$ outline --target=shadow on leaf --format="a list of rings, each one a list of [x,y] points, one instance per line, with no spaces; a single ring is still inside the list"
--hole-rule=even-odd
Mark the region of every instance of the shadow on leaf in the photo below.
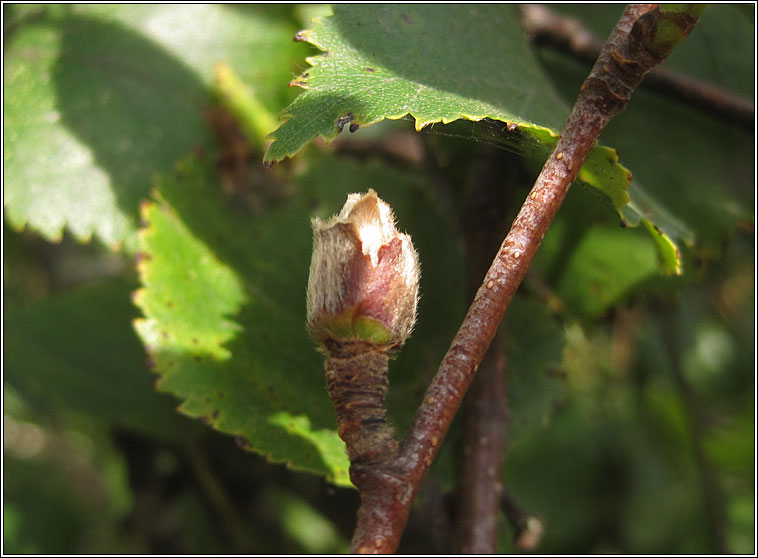
[[[90,148],[98,165],[108,173],[113,191],[122,210],[136,220],[139,200],[148,196],[151,179],[154,173],[168,171],[181,156],[207,142],[208,132],[202,118],[202,108],[206,101],[206,89],[194,73],[165,50],[146,38],[115,23],[107,23],[88,17],[69,15],[59,23],[63,31],[60,57],[52,72],[62,123]]]

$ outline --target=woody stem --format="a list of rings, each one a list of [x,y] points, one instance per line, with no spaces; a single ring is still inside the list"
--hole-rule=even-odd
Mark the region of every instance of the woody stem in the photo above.
[[[362,502],[352,548],[354,552],[390,553],[396,550],[414,497],[432,462],[504,313],[523,278],[542,240],[586,157],[605,125],[626,106],[630,96],[649,69],[663,61],[675,45],[686,37],[695,25],[700,8],[687,5],[663,11],[652,5],[630,4],[625,10],[605,45],[589,76],[585,81],[560,137],[487,272],[463,322],[426,393],[411,428],[401,444],[398,457],[374,470],[373,482],[364,484],[366,491],[356,483],[361,492]],[[353,473],[354,481],[364,479]]]
[[[326,372],[327,388],[336,410],[338,427],[338,433],[345,443],[351,464],[370,463],[381,462],[396,455],[398,444],[386,420],[386,413],[384,402],[388,386],[388,371],[389,355],[387,350],[362,342],[351,342],[347,343],[329,342],[327,346]]]

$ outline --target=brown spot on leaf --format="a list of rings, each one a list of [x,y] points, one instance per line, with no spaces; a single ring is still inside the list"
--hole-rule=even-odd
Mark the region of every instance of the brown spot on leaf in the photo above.
[[[152,260],[152,256],[150,253],[142,251],[138,251],[135,255],[134,259],[136,264],[140,264],[143,261],[148,261]]]

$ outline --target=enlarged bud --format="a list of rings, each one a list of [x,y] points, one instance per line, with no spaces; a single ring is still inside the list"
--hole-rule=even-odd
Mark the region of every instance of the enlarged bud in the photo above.
[[[389,347],[400,347],[409,336],[415,321],[418,296],[419,269],[417,254],[408,235],[397,231],[391,207],[379,198],[374,190],[370,189],[367,194],[350,194],[341,212],[325,222],[318,218],[313,218],[314,244],[307,295],[307,319],[309,328],[315,340],[321,344],[328,341],[345,342],[359,341]]]

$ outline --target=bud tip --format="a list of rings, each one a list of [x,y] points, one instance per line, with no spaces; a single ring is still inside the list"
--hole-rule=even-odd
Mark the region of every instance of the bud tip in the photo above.
[[[313,218],[314,242],[308,289],[308,323],[311,333],[319,344],[329,340],[341,342],[361,341],[398,348],[409,336],[415,321],[418,296],[419,268],[417,255],[409,235],[396,231],[394,214],[389,205],[379,198],[372,188],[365,194],[350,194],[340,213],[325,221]]]

